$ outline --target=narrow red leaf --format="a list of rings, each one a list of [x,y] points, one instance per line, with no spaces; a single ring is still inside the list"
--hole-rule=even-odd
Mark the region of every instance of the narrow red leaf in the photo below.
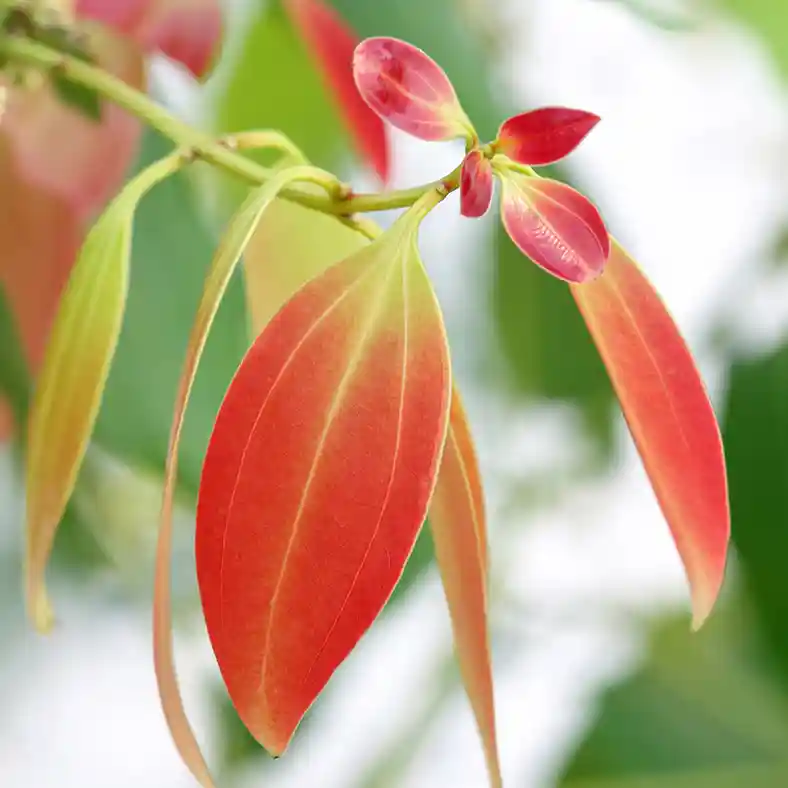
[[[478,150],[472,150],[466,156],[462,166],[460,184],[460,197],[461,215],[470,218],[477,218],[483,216],[488,210],[492,200],[493,192],[493,172],[491,162]]]
[[[429,141],[447,140],[458,137],[475,138],[473,127],[461,106],[451,82],[439,65],[420,49],[404,41],[387,37],[367,38],[357,46],[353,59],[353,71],[356,84],[361,96],[377,114],[397,128],[415,137]]]
[[[711,405],[691,355],[676,326],[655,290],[628,254],[614,241],[605,273],[593,283],[570,287],[606,366],[641,457],[684,564],[692,592],[694,629],[699,628],[711,611],[723,581],[730,530],[730,521],[725,464],[719,429]]]
[[[253,735],[273,754],[282,754],[307,708],[377,616],[396,585],[420,529],[433,489],[446,433],[450,393],[449,357],[440,311],[415,247],[415,232],[395,229],[331,268],[296,293],[266,327],[241,364],[218,415],[204,464],[197,514],[196,552],[198,579],[208,632],[225,682],[238,713]]]
[[[481,733],[491,785],[496,788],[502,785],[496,733],[493,685],[487,614],[487,543],[484,500],[480,476],[469,425],[456,387],[452,394],[449,429],[438,478],[429,511],[429,519],[439,568],[451,615],[455,646],[464,683]]]
[[[599,116],[586,111],[562,107],[546,107],[521,114],[508,119],[500,127],[496,144],[496,150],[514,160],[524,164],[535,166],[546,165],[557,161],[569,155],[601,120]]]
[[[507,232],[518,248],[534,262],[556,277],[574,283],[586,282],[595,278],[602,272],[610,250],[609,238],[599,211],[587,198],[567,185],[557,181],[527,176],[514,170],[506,170],[501,173],[502,189],[502,220]]]
[[[390,176],[390,152],[384,124],[361,97],[356,88],[353,75],[353,58],[358,39],[337,12],[321,0],[285,0],[285,6],[293,23],[308,47],[335,98],[358,149],[385,184]]]

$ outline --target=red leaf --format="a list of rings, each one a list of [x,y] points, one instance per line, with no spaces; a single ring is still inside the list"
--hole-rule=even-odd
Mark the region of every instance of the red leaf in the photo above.
[[[496,150],[514,160],[524,164],[535,166],[550,164],[564,158],[576,148],[597,124],[602,119],[595,114],[581,110],[559,107],[547,107],[524,113],[508,119],[500,127],[496,144]]]
[[[361,96],[377,114],[397,128],[423,140],[432,141],[448,140],[457,137],[476,137],[472,125],[461,106],[451,83],[442,68],[420,49],[403,41],[387,37],[367,38],[357,46],[353,59],[353,69],[355,81]]]
[[[502,220],[507,232],[518,248],[534,262],[556,277],[570,282],[581,283],[595,278],[602,272],[609,253],[609,238],[603,221],[596,207],[584,196],[565,184],[551,180],[528,176],[512,170],[502,172]]]
[[[688,348],[656,292],[635,263],[615,241],[605,272],[593,283],[570,287],[608,370],[623,411],[658,500],[672,532],[691,586],[693,603],[693,627],[697,629],[709,615],[723,581],[730,530],[730,519],[723,448],[714,413]]]
[[[477,218],[483,216],[487,211],[492,201],[493,189],[493,175],[492,166],[488,159],[478,150],[472,150],[466,156],[462,166],[460,185],[460,197],[461,215],[470,218]]]
[[[487,542],[483,491],[469,425],[456,387],[452,395],[449,430],[437,482],[429,510],[429,519],[438,563],[451,615],[455,645],[463,679],[482,737],[491,785],[497,787],[502,785],[497,745],[492,674],[487,615]]]
[[[388,181],[390,173],[390,153],[384,125],[358,93],[353,76],[353,55],[358,39],[333,8],[328,6],[321,0],[285,0],[285,6],[292,21],[314,57],[337,101],[349,129],[359,150],[384,183]]]
[[[268,324],[243,361],[221,407],[206,456],[197,510],[196,554],[199,585],[207,627],[222,674],[238,713],[254,736],[274,755],[283,752],[304,713],[379,613],[397,583],[426,514],[446,435],[450,390],[448,349],[437,302],[415,249],[415,234],[392,229],[377,241],[333,267],[301,289]]]

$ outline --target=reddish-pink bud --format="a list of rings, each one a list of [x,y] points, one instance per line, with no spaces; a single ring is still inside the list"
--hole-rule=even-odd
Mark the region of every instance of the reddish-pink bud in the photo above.
[[[546,107],[518,115],[508,119],[500,126],[496,148],[499,152],[518,162],[534,166],[547,165],[563,158],[573,151],[599,122],[601,117],[589,112],[563,107]]]
[[[463,216],[470,218],[477,218],[483,216],[487,211],[492,201],[493,189],[493,172],[491,162],[478,150],[472,150],[466,156],[461,169],[460,190],[460,209]]]
[[[473,127],[462,108],[452,85],[444,71],[425,52],[410,44],[390,37],[378,37],[364,40],[356,48],[353,60],[354,78],[361,96],[378,115],[395,127],[423,140],[435,141],[474,136]]]
[[[566,185],[557,181],[527,176],[512,170],[501,171],[502,189],[502,220],[507,232],[518,248],[534,262],[553,275],[568,282],[581,283],[594,279],[602,272],[610,251],[610,239],[603,221],[596,207],[583,195]]]

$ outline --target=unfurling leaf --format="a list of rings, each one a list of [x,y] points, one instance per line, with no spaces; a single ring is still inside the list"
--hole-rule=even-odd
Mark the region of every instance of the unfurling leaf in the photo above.
[[[220,410],[206,456],[197,510],[196,555],[199,587],[208,631],[229,695],[248,729],[272,754],[282,754],[306,710],[379,613],[395,587],[421,527],[433,489],[446,434],[450,393],[449,357],[440,311],[417,252],[415,221],[407,214],[386,234],[308,283],[275,315],[242,362]]]
[[[378,115],[400,130],[423,140],[438,141],[460,137],[475,138],[473,126],[461,106],[450,80],[440,66],[421,50],[403,41],[387,37],[365,39],[356,48],[353,59],[353,71],[356,84],[362,97]]]
[[[483,216],[487,211],[492,201],[493,189],[493,172],[491,162],[478,150],[472,150],[466,156],[461,168],[460,191],[460,197],[461,215],[470,218],[477,218]]]
[[[711,611],[723,581],[730,530],[730,520],[724,454],[715,415],[691,355],[678,330],[655,290],[628,254],[614,241],[605,273],[594,282],[570,288],[606,366],[633,437],[684,564],[692,591],[693,628],[699,628]]]
[[[283,171],[250,195],[231,221],[212,261],[189,340],[186,357],[177,394],[167,456],[156,558],[154,589],[154,661],[161,702],[170,731],[179,753],[195,778],[205,788],[212,788],[213,781],[187,718],[179,691],[172,650],[172,628],[170,606],[170,572],[173,504],[177,479],[179,442],[186,408],[200,359],[212,324],[231,277],[262,216],[283,187],[292,182],[309,176],[314,171],[308,167],[297,167]]]
[[[154,164],[131,181],[109,206],[89,233],[72,271],[55,319],[31,406],[27,443],[26,470],[26,584],[29,615],[38,630],[45,631],[51,628],[53,617],[46,592],[44,576],[55,533],[74,487],[94,425],[112,359],[120,332],[127,293],[133,218],[138,203],[151,187],[177,170],[184,159],[176,154]]]
[[[508,119],[501,125],[495,145],[496,151],[520,163],[535,166],[547,165],[562,159],[571,153],[600,121],[600,117],[592,113],[581,110],[561,107],[546,107],[521,114]]]
[[[390,170],[389,151],[384,124],[361,97],[356,88],[353,76],[353,56],[358,40],[336,11],[321,0],[285,0],[285,6],[294,24],[301,34],[336,100],[346,124],[355,141],[356,146],[384,183],[388,181]]]
[[[499,788],[502,784],[497,744],[491,659],[488,630],[487,591],[488,558],[484,500],[480,476],[470,431],[456,386],[452,394],[449,429],[436,485],[429,511],[429,520],[439,567],[452,621],[454,640],[464,684],[470,700],[482,738],[491,786]]]
[[[500,171],[502,186],[502,221],[507,232],[518,248],[534,262],[556,277],[574,283],[586,282],[595,278],[602,272],[610,250],[609,236],[598,210],[587,198],[567,185],[557,181],[528,176],[511,169]]]

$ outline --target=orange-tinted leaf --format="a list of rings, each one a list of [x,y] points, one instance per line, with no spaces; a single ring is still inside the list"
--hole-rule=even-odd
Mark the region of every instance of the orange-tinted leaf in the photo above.
[[[267,184],[252,192],[231,221],[220,243],[212,262],[190,336],[177,394],[167,456],[155,566],[153,620],[154,662],[159,692],[166,721],[179,753],[194,777],[205,788],[213,788],[213,781],[187,717],[180,694],[172,650],[172,627],[170,607],[170,572],[173,507],[178,468],[178,451],[184,416],[199,363],[212,324],[231,277],[261,218],[282,188],[289,183],[309,175],[311,168],[287,169],[271,179]]]
[[[692,592],[694,628],[698,628],[709,615],[723,581],[730,526],[725,464],[719,430],[711,405],[688,348],[655,290],[628,254],[614,241],[605,273],[594,282],[570,287],[608,370],[623,411],[686,570]]]
[[[285,7],[321,70],[335,97],[347,125],[359,150],[384,183],[388,181],[390,172],[389,149],[384,124],[359,95],[353,76],[353,55],[358,39],[334,9],[321,0],[285,0]]]
[[[429,511],[429,521],[434,541],[436,556],[451,615],[455,645],[463,679],[482,737],[491,785],[498,788],[502,783],[497,746],[493,686],[487,615],[487,576],[488,566],[484,500],[480,476],[468,422],[456,387],[452,394],[450,423],[438,478]]]
[[[253,735],[274,755],[283,752],[305,711],[377,616],[396,585],[426,515],[445,438],[450,394],[449,358],[440,311],[415,247],[415,229],[406,217],[384,236],[307,284],[275,316],[244,359],[222,405],[207,452],[198,501],[196,547],[198,578],[206,623],[222,674],[236,708]]]

